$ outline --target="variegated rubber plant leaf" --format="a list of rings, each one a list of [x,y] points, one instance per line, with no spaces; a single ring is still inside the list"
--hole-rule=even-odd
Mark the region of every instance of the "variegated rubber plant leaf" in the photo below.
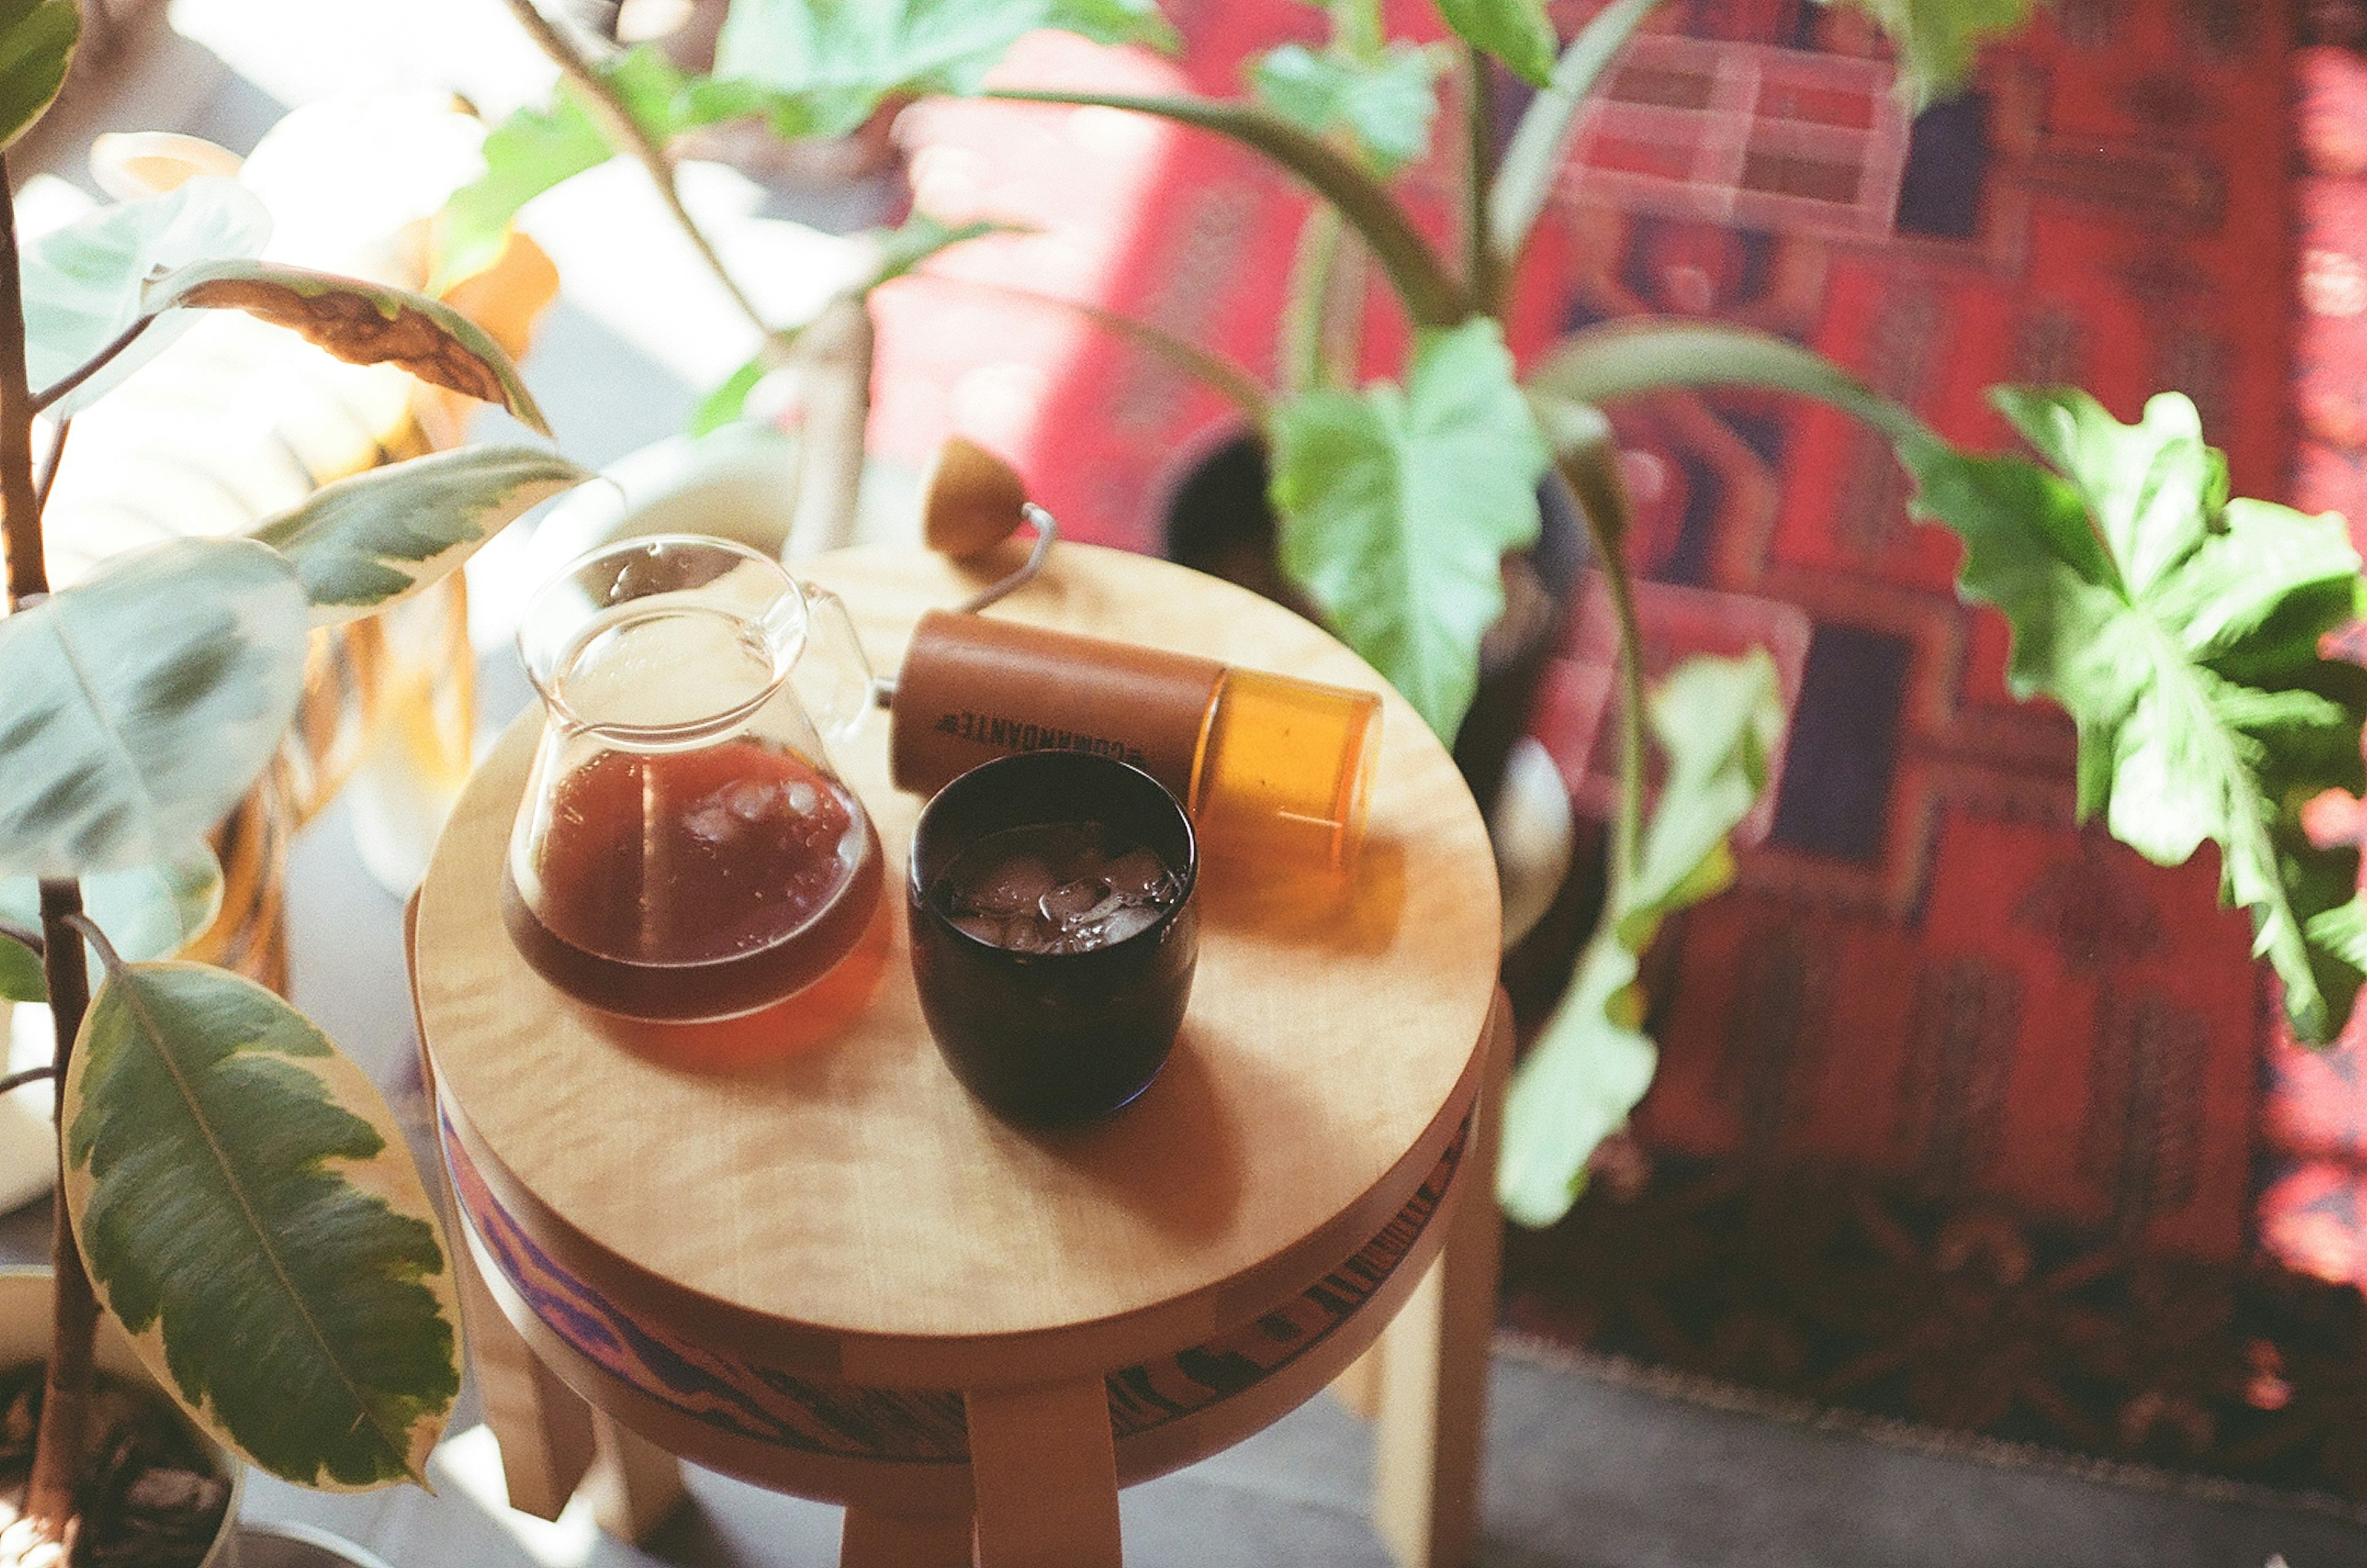
[[[219,863],[210,848],[198,843],[172,859],[85,877],[80,885],[85,912],[101,928],[122,956],[135,960],[171,957],[209,927],[221,908],[223,883]],[[30,1002],[46,1001],[46,987],[38,957],[28,949],[0,937],[0,999]],[[0,881],[0,919],[36,931],[40,924],[39,886],[35,879],[20,877]]]
[[[408,289],[262,261],[228,260],[185,266],[150,285],[143,307],[153,313],[180,309],[233,309],[295,332],[338,358],[358,364],[391,363],[430,383],[500,406],[540,434],[549,434],[546,421],[508,356],[481,328],[447,305]]]
[[[12,141],[40,118],[62,87],[78,36],[80,15],[76,0],[0,0],[0,147]]]
[[[1610,902],[1564,996],[1514,1076],[1506,1104],[1498,1192],[1507,1215],[1523,1225],[1548,1226],[1562,1218],[1582,1190],[1587,1162],[1601,1141],[1622,1126],[1655,1076],[1658,1048],[1643,1028],[1647,1007],[1637,983],[1640,957],[1667,917],[1720,892],[1734,877],[1728,834],[1750,814],[1766,785],[1771,760],[1783,744],[1784,715],[1775,665],[1762,649],[1738,659],[1695,656],[1671,672],[1650,700],[1649,723],[1669,766],[1658,802],[1644,830],[1634,878],[1611,889]]]
[[[153,309],[142,298],[152,276],[192,264],[257,255],[270,236],[271,220],[259,197],[230,179],[200,175],[161,196],[101,208],[32,242],[24,252],[20,271],[28,339],[26,368],[35,393],[62,385]],[[103,395],[196,322],[192,317],[154,321],[98,370],[57,400],[55,411],[67,414]]]
[[[183,540],[122,558],[52,596],[0,621],[0,876],[75,877],[176,858],[187,852],[243,795],[272,755],[299,700],[306,648],[307,602],[293,567],[267,547],[243,539]]]
[[[371,469],[325,486],[299,505],[263,523],[250,535],[290,560],[311,604],[314,626],[334,625],[369,613],[427,587],[463,562],[488,540],[532,507],[593,477],[588,470],[555,454],[530,447],[470,446]]]
[[[459,1387],[459,1320],[448,1244],[393,1116],[365,1074],[302,1016],[265,988],[219,968],[179,963],[110,964],[79,1033],[61,1106],[66,1149],[64,1200],[95,1287],[157,1378],[208,1430],[272,1474],[309,1486],[350,1491],[420,1478]]]

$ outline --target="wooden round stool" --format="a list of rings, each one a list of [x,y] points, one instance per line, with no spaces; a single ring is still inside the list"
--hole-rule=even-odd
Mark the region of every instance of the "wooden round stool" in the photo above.
[[[476,1269],[470,1326],[490,1410],[509,1399],[485,1364],[502,1317],[574,1393],[657,1449],[779,1489],[848,1505],[847,1562],[1086,1565],[1119,1562],[1116,1487],[1217,1451],[1294,1408],[1373,1343],[1448,1240],[1457,1202],[1491,1218],[1492,1148],[1481,1096],[1503,1033],[1493,1010],[1500,918],[1489,840],[1450,759],[1408,705],[1389,693],[1369,837],[1352,880],[1300,883],[1214,863],[1204,876],[1201,962],[1182,1037],[1151,1089],[1111,1119],[1059,1134],[1018,1131],[977,1104],[946,1069],[921,1020],[909,969],[900,876],[918,800],[889,784],[882,713],[832,759],[876,818],[890,876],[868,959],[756,1020],[686,1030],[632,1026],[574,1008],[518,958],[497,912],[504,855],[541,716],[525,716],[477,773],[447,827],[415,908],[414,987],[448,1165]],[[1151,558],[1064,543],[1039,579],[992,613],[1353,686],[1379,687],[1371,671],[1319,629],[1245,591]],[[801,573],[845,598],[876,669],[893,670],[916,616],[975,589],[965,570],[918,552],[848,551],[801,563]],[[1493,1250],[1481,1239],[1470,1250],[1466,1301],[1492,1288]],[[1477,1390],[1444,1389],[1432,1356],[1423,1408],[1477,1401]]]

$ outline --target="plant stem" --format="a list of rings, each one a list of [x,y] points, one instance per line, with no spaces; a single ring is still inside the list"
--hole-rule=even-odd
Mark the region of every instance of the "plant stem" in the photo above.
[[[1147,114],[1221,134],[1273,160],[1334,205],[1361,235],[1387,273],[1418,326],[1451,328],[1476,313],[1470,295],[1449,274],[1405,211],[1377,181],[1351,157],[1278,117],[1250,105],[1186,96],[1150,96],[1002,88],[982,95],[998,100],[1120,108]]]
[[[1297,244],[1279,332],[1278,366],[1285,394],[1293,396],[1332,382],[1326,354],[1329,309],[1344,227],[1336,208],[1319,202],[1307,215]]]
[[[1464,47],[1467,121],[1465,240],[1467,277],[1469,291],[1479,311],[1492,317],[1502,314],[1503,272],[1491,243],[1490,202],[1495,174],[1493,107],[1493,85],[1487,58],[1478,49],[1467,43]]]
[[[130,346],[158,320],[158,314],[152,313],[139,317],[89,359],[54,384],[43,389],[32,398],[31,406],[34,412],[43,412],[84,384]]]
[[[1621,686],[1621,791],[1614,834],[1612,879],[1603,919],[1612,919],[1624,891],[1633,886],[1640,855],[1646,779],[1646,699],[1640,626],[1635,605],[1632,581],[1619,545],[1589,512],[1589,525],[1613,604],[1619,637],[1619,671]]]
[[[58,421],[50,446],[44,456],[37,484],[35,508],[37,514],[45,516],[51,491],[61,468],[63,450],[72,427],[72,420],[71,416]]]
[[[62,1121],[58,1133],[58,1178],[52,1225],[53,1310],[45,1392],[24,1510],[44,1541],[63,1541],[75,1514],[74,1486],[90,1402],[98,1309],[63,1203],[65,1168]],[[7,553],[7,600],[12,612],[49,589],[31,446],[34,412],[28,382],[15,210],[4,161],[0,161],[0,527],[5,527]],[[43,879],[40,884],[44,976],[52,1015],[53,1069],[62,1086],[89,997],[85,949],[68,923],[81,915],[80,886],[73,879]]]
[[[0,157],[0,532],[5,532],[7,602],[12,612],[30,597],[49,592],[40,513],[33,479],[31,444],[32,411],[26,367],[26,339],[13,197],[8,189],[5,159]]]
[[[58,1135],[59,1183],[53,1208],[51,1255],[54,1276],[52,1329],[43,1400],[25,1508],[46,1540],[60,1541],[75,1512],[74,1488],[93,1385],[93,1361],[99,1309],[73,1233],[63,1196],[65,1168],[62,1092]],[[45,879],[40,883],[45,976],[53,1020],[53,1073],[62,1089],[89,998],[85,948],[74,925],[82,920],[80,889],[76,881]],[[24,383],[21,358],[12,378],[0,367],[0,382]]]
[[[52,1064],[44,1064],[10,1073],[0,1078],[0,1097],[34,1082],[55,1079],[55,1069]]]
[[[636,157],[645,167],[674,219],[742,314],[770,342],[776,335],[773,328],[725,266],[710,242],[689,214],[679,195],[674,162],[668,151],[639,124],[621,97],[558,27],[543,17],[532,0],[505,0],[512,14],[577,92],[610,147]]]

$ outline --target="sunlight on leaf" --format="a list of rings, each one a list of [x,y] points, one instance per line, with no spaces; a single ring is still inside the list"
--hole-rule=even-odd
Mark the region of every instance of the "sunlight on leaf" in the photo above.
[[[349,364],[393,364],[424,380],[499,406],[540,434],[549,434],[548,424],[508,356],[484,330],[447,304],[400,288],[266,262],[225,260],[185,267],[155,282],[147,291],[147,309],[234,309],[298,333]]]
[[[1455,329],[1420,333],[1407,388],[1380,383],[1356,394],[1324,388],[1276,406],[1269,428],[1274,464],[1270,492],[1279,521],[1278,556],[1285,570],[1347,642],[1403,693],[1441,738],[1452,740],[1477,688],[1478,640],[1503,611],[1501,558],[1535,541],[1540,526],[1536,486],[1550,458],[1513,378],[1512,363],[1494,321],[1478,317]]]
[[[2361,613],[2361,562],[2339,515],[2311,517],[2263,502],[2227,499],[2225,459],[2205,445],[2192,403],[2176,393],[2153,398],[2138,425],[2121,426],[2083,391],[2005,388],[1991,398],[2056,470],[2016,457],[1971,457],[1935,443],[1903,446],[1901,457],[1920,482],[1915,508],[1952,527],[1966,541],[1963,591],[2002,610],[2013,630],[2009,682],[2019,697],[2044,693],[2068,710],[2079,731],[2078,799],[2082,816],[2101,812],[2113,835],[2159,864],[2183,863],[2206,840],[2221,848],[2224,898],[2250,912],[2256,953],[2276,972],[2295,1033],[2322,1044],[2346,1021],[2362,977],[2344,910],[2356,897],[2357,851],[2312,849],[2301,832],[2300,807],[2327,788],[2360,791],[2367,671],[2319,658],[2318,637]]]
[[[245,539],[183,540],[113,560],[97,572],[0,623],[0,875],[72,877],[176,858],[189,851],[243,795],[275,751],[300,694],[306,643],[306,600],[292,567],[268,548]]]
[[[1641,1027],[1648,1009],[1637,985],[1639,959],[1667,917],[1716,894],[1733,879],[1733,861],[1727,836],[1750,814],[1766,785],[1770,761],[1783,744],[1784,716],[1777,670],[1763,649],[1739,659],[1694,656],[1670,674],[1650,699],[1650,726],[1668,763],[1667,773],[1641,841],[1637,874],[1630,886],[1617,887],[1562,999],[1514,1076],[1506,1104],[1498,1193],[1508,1216],[1526,1226],[1546,1226],[1559,1221],[1582,1190],[1587,1162],[1602,1140],[1621,1127],[1651,1082],[1658,1049]]]
[[[271,220],[259,197],[230,179],[198,175],[165,195],[101,208],[29,244],[21,264],[28,379],[37,392],[62,382],[148,310],[144,288],[153,273],[198,263],[256,255],[270,237]],[[105,368],[56,406],[66,414],[103,395],[195,322],[196,317],[157,321]]]
[[[435,583],[528,509],[593,477],[572,461],[536,447],[466,446],[368,470],[323,487],[298,506],[258,525],[250,536],[283,554],[293,564],[314,609],[314,625],[334,625],[407,597]]]
[[[397,1122],[366,1074],[299,1012],[261,987],[223,970],[186,963],[129,964],[109,973],[84,1021],[60,1108],[67,1145],[65,1203],[95,1286],[155,1376],[209,1431],[269,1472],[303,1484],[349,1491],[419,1478],[459,1387],[459,1317],[447,1242]]]

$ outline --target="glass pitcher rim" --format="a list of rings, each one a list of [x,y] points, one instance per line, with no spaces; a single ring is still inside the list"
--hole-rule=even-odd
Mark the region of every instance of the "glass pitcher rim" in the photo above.
[[[808,639],[810,617],[806,587],[779,559],[729,538],[679,532],[629,536],[593,547],[570,560],[538,587],[529,597],[514,639],[527,679],[549,715],[576,733],[596,736],[629,746],[655,750],[699,743],[744,723],[772,701],[787,682]],[[708,715],[663,726],[592,719],[578,712],[561,694],[556,669],[546,670],[527,641],[546,597],[605,556],[652,552],[668,547],[697,548],[739,558],[764,570],[781,585],[765,612],[749,619],[763,635],[774,666],[770,677],[753,694]],[[793,621],[782,607],[794,605]]]

